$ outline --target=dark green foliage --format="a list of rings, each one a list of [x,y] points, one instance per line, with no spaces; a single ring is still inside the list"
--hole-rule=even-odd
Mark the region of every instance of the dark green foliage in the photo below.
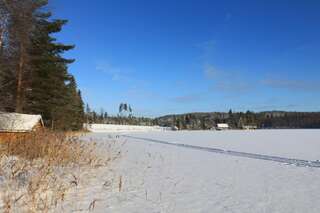
[[[112,124],[131,125],[147,125],[145,126],[157,125],[156,120],[152,119],[153,118],[140,117],[136,117],[131,115],[127,116],[123,116],[117,115],[119,116],[109,116],[108,113],[103,111],[102,109],[100,113],[95,112],[95,111],[90,109],[90,108],[88,104],[86,106],[86,110],[85,115],[87,124],[88,123],[108,124]]]
[[[136,117],[109,116],[102,110],[100,114],[90,110],[92,109],[87,105],[86,115],[88,123],[116,124],[135,125],[157,125],[170,127],[175,126],[180,129],[197,130],[208,130],[216,126],[217,123],[228,123],[232,129],[241,129],[246,126],[255,126],[259,128],[320,128],[320,112],[285,112],[281,111],[261,112],[256,113],[251,111],[243,112],[231,112],[225,113],[221,112],[203,113],[192,113],[176,115],[169,115],[153,119],[152,118]]]
[[[256,113],[249,111],[245,113],[241,112],[232,112],[231,110],[227,113],[216,112],[210,113],[191,113],[179,115],[170,115],[161,117],[155,119],[155,123],[162,126],[176,126],[182,129],[191,129],[195,130],[202,129],[209,129],[213,127],[218,123],[228,123],[231,128],[236,129],[241,129],[245,126],[256,126],[259,128],[320,128],[320,112],[286,112],[280,111],[262,112]]]
[[[33,47],[30,51],[32,62],[32,69],[33,71],[31,87],[31,92],[28,96],[26,111],[33,113],[42,114],[47,125],[55,129],[72,130],[80,129],[82,126],[84,115],[83,104],[80,91],[78,91],[75,79],[68,71],[67,65],[73,62],[73,60],[64,59],[61,55],[64,52],[73,49],[75,46],[56,43],[55,40],[50,34],[60,32],[63,25],[68,22],[64,20],[59,20],[49,21],[50,13],[39,13],[37,17],[37,27],[32,40]]]
[[[125,117],[127,116],[131,117],[133,112],[131,105],[130,105],[126,103],[121,103],[119,106],[119,115],[120,113],[121,117]]]
[[[81,128],[84,118],[83,102],[74,77],[68,71],[68,65],[74,61],[62,57],[63,53],[74,48],[74,45],[65,45],[57,42],[51,34],[60,32],[62,28],[67,22],[66,20],[51,20],[51,13],[43,11],[42,6],[48,5],[46,0],[28,0],[34,5],[32,9],[32,18],[28,21],[28,26],[32,26],[23,35],[25,49],[24,58],[23,74],[21,90],[21,100],[16,102],[22,104],[20,112],[34,114],[41,114],[47,127],[51,127],[55,129],[70,130],[76,130]],[[4,47],[5,50],[0,52],[0,64],[5,65],[0,72],[0,82],[8,82],[4,89],[0,88],[0,93],[1,97],[8,97],[7,100],[16,99],[16,75],[9,72],[11,67],[16,64],[11,65],[11,61],[19,63],[19,55],[15,43],[21,43],[19,39],[16,41],[13,35],[20,33],[21,29],[15,29],[15,25],[8,27],[8,41]],[[2,110],[11,111],[18,111],[13,100],[2,105]],[[24,1],[11,1],[14,7],[23,9],[26,8],[22,2]],[[9,16],[13,21],[15,16],[8,11]],[[0,0],[0,3],[6,1]],[[27,24],[21,25],[22,26],[27,26]],[[7,25],[11,25],[9,21]]]

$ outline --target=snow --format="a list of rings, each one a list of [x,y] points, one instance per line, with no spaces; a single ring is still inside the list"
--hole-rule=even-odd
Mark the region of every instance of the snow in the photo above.
[[[4,113],[0,112],[0,132],[25,132],[32,131],[32,130],[40,121],[43,126],[42,122],[42,118],[41,115],[20,114],[18,113]]]
[[[228,129],[229,127],[229,125],[225,123],[218,123],[217,126],[217,128]]]
[[[90,200],[99,195],[101,196],[95,207],[94,212],[194,212],[298,212],[318,213],[320,206],[320,168],[302,167],[275,162],[226,155],[174,146],[154,143],[143,140],[124,137],[126,135],[170,142],[232,150],[246,152],[314,160],[319,159],[320,141],[320,130],[260,130],[258,131],[228,131],[220,132],[198,131],[183,131],[179,132],[159,131],[119,133],[120,137],[115,133],[92,133],[85,136],[97,142],[106,143],[105,139],[111,138],[122,144],[122,156],[119,161],[106,170],[96,174],[98,179],[112,176],[113,182],[108,190],[102,193],[98,186],[87,188],[85,199]]]
[[[292,158],[297,158],[309,160],[320,160],[320,130],[256,130],[252,131],[236,130],[232,130],[228,131],[191,131],[169,132],[164,133],[162,132],[151,132],[147,134],[134,133],[128,135],[140,137],[139,136],[148,138],[162,140],[173,143],[179,143],[199,146],[204,147],[209,147],[245,152],[270,155]]]
[[[245,131],[163,131],[146,129],[142,131],[131,131],[127,129],[116,132],[87,133],[82,139],[97,143],[100,152],[111,157],[109,145],[113,147],[113,156],[121,150],[121,155],[109,165],[88,170],[71,171],[77,176],[79,184],[66,194],[64,202],[54,212],[88,211],[101,213],[105,212],[162,213],[205,213],[209,212],[264,213],[274,212],[285,213],[299,213],[303,212],[318,213],[320,208],[320,168],[302,166],[259,159],[230,155],[225,153],[211,152],[206,149],[194,149],[187,146],[175,146],[178,144],[227,150],[256,154],[268,155],[314,161],[319,159],[320,141],[320,130],[267,130]],[[167,144],[155,143],[151,141],[160,141],[167,142]]]
[[[142,132],[149,131],[161,131],[170,130],[170,128],[157,126],[147,126],[129,125],[123,125],[105,124],[84,124],[84,128],[89,130],[91,132],[131,132],[144,131]]]

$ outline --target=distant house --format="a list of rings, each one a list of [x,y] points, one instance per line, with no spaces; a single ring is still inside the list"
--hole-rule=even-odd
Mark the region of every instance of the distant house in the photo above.
[[[8,113],[0,112],[0,139],[9,136],[14,136],[21,133],[26,133],[35,131],[40,129],[44,127],[43,121],[41,115],[32,115],[26,114],[12,113]]]
[[[218,123],[216,127],[216,130],[225,130],[229,129],[229,125],[226,123]]]
[[[254,130],[258,128],[257,125],[244,125],[243,124],[242,129],[247,130]]]

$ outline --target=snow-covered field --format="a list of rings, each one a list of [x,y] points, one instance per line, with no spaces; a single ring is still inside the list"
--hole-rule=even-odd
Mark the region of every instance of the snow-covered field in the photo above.
[[[255,131],[235,131],[213,132],[206,131],[156,132],[137,132],[119,133],[120,137],[115,133],[91,133],[86,136],[96,141],[103,141],[111,137],[119,143],[124,143],[121,147],[123,156],[106,171],[101,171],[97,175],[97,179],[113,176],[113,183],[107,191],[101,193],[101,186],[95,186],[87,189],[86,193],[89,200],[99,197],[94,210],[96,212],[193,212],[263,212],[267,213],[272,212],[310,212],[318,213],[320,208],[320,168],[310,167],[302,167],[277,162],[218,153],[167,144],[154,143],[152,140],[174,143],[178,143],[258,154],[315,161],[320,159],[320,130],[259,130]],[[135,139],[131,137],[142,138]]]

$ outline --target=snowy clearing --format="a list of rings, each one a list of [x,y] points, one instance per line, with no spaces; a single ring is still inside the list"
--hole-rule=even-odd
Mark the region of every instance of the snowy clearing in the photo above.
[[[317,213],[320,208],[320,168],[300,167],[277,162],[246,158],[196,150],[162,144],[158,144],[108,133],[92,133],[85,136],[96,141],[101,141],[110,137],[120,143],[125,142],[121,149],[123,153],[121,159],[115,164],[111,170],[101,172],[97,177],[105,178],[112,175],[114,182],[109,191],[104,193],[101,199],[96,203],[95,212],[104,212],[108,210],[112,212],[219,212],[312,212]],[[214,132],[205,131],[161,132],[138,132],[120,133],[126,135],[170,142],[224,149],[290,158],[306,159],[316,161],[319,157],[320,143],[318,139],[320,135],[320,130],[261,130],[257,131],[236,131]],[[91,201],[97,194],[98,186],[85,190]]]

